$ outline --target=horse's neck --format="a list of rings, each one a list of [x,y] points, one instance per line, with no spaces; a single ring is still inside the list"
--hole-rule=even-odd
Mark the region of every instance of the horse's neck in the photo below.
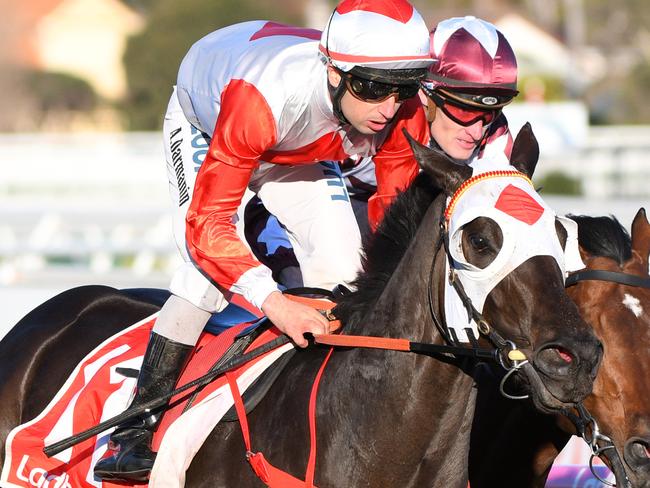
[[[351,333],[392,337],[407,338],[414,341],[442,343],[442,338],[435,327],[429,306],[429,292],[431,292],[432,303],[436,317],[442,317],[443,309],[439,292],[444,280],[444,261],[439,251],[435,270],[433,277],[431,267],[440,233],[438,225],[442,202],[437,200],[428,210],[411,244],[393,273],[376,303]],[[429,290],[429,280],[433,286]]]
[[[392,459],[409,459],[407,478],[402,485],[386,483],[382,486],[422,486],[433,479],[438,480],[433,486],[455,486],[459,477],[459,472],[446,472],[450,459],[457,470],[467,455],[469,439],[458,432],[468,432],[473,413],[474,397],[471,387],[473,381],[454,365],[434,358],[401,352],[391,352],[357,349],[333,358],[333,375],[346,378],[346,386],[336,392],[338,398],[331,398],[333,408],[340,408],[342,404],[348,404],[349,411],[344,420],[366,444],[387,452]],[[431,317],[428,294],[432,260],[439,234],[438,221],[440,206],[433,205],[426,215],[413,242],[405,254],[373,310],[366,315],[358,329],[352,332],[388,337],[400,337],[415,341],[443,343]],[[438,283],[444,279],[444,259],[437,263],[433,279]],[[432,301],[435,312],[439,314],[441,307],[435,291],[440,287],[434,285]],[[395,477],[391,471],[381,476]],[[392,471],[396,469],[394,464],[390,463]]]

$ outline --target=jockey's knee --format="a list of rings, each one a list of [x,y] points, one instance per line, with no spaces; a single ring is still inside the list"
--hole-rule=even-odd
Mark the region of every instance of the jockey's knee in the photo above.
[[[332,290],[337,284],[349,284],[356,276],[360,268],[360,255],[358,249],[348,249],[344,252],[338,253],[329,252],[325,257],[320,253],[314,253],[308,256],[301,264],[304,285],[310,287],[317,287]]]
[[[185,300],[201,310],[211,313],[216,313],[221,311],[229,304],[224,296],[215,285],[198,270],[193,263],[185,262],[177,269],[172,278],[169,289],[171,293]]]

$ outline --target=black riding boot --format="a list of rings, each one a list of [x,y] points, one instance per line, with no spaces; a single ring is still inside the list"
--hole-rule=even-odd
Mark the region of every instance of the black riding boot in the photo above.
[[[139,418],[117,427],[110,437],[109,448],[115,452],[112,456],[98,461],[94,469],[95,477],[105,480],[147,481],[155,459],[155,454],[151,449],[152,438],[163,416],[165,409],[161,408],[151,412],[146,418]],[[152,332],[145,354],[142,367],[138,376],[136,394],[130,406],[138,406],[160,397],[172,391],[194,347],[179,343]]]

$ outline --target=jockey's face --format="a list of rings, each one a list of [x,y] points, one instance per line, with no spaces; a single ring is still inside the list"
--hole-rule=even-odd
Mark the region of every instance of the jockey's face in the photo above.
[[[430,126],[432,137],[444,152],[449,156],[455,159],[462,160],[468,160],[482,139],[487,128],[482,120],[479,120],[473,124],[468,126],[464,126],[452,121],[442,110],[435,108],[435,117]],[[434,103],[430,101],[428,103]]]
[[[371,135],[381,131],[391,122],[402,103],[397,101],[397,94],[390,96],[384,100],[379,102],[368,102],[359,99],[346,90],[341,99],[341,109],[345,117],[355,129],[364,134]],[[333,86],[337,86],[344,81],[341,76],[336,70],[329,67],[328,72],[329,83]]]

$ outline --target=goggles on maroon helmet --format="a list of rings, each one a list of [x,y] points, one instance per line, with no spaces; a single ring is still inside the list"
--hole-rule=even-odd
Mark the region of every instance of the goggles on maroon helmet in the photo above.
[[[488,95],[478,95],[462,94],[454,93],[451,97],[449,92],[442,90],[433,90],[422,83],[421,87],[429,99],[448,117],[454,122],[465,127],[470,126],[480,121],[486,126],[492,123],[501,114],[501,108],[508,103],[511,99],[506,102],[501,101],[498,96]],[[487,100],[493,104],[491,105],[483,100],[482,105],[470,98],[465,97],[479,97],[483,99],[490,97],[494,100]]]

